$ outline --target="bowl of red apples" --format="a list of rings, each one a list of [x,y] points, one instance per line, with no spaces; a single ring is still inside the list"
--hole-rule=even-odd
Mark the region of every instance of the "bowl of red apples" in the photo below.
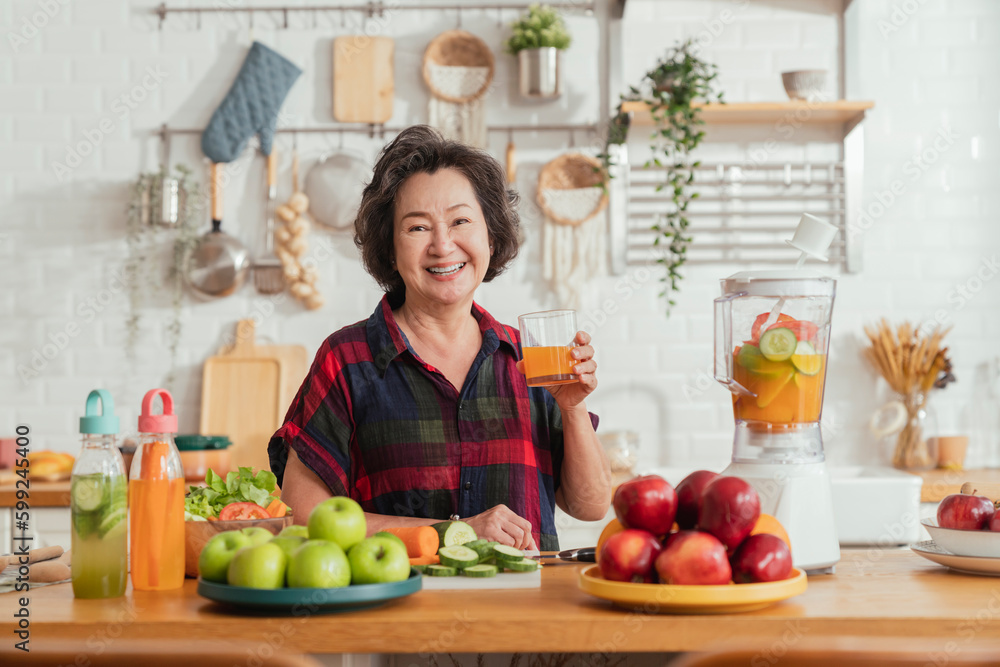
[[[974,493],[962,493],[950,495],[943,499],[938,507],[936,519],[926,519],[921,522],[938,546],[958,556],[993,558],[1000,558],[1000,515],[995,502],[986,496],[978,495]]]

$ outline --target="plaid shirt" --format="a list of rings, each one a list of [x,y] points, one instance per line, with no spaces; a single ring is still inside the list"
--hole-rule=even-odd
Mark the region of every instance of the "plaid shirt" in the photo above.
[[[396,323],[387,295],[368,319],[337,331],[324,342],[281,427],[269,442],[270,466],[281,484],[289,447],[293,448],[302,462],[322,479],[334,495],[350,496],[370,513],[446,520],[452,513],[467,518],[502,503],[531,523],[534,540],[541,550],[559,549],[554,519],[555,491],[559,488],[563,451],[561,413],[549,391],[528,386],[515,364],[519,357],[519,331],[501,324],[475,303],[472,310],[482,333],[482,345],[459,392],[442,374],[419,358]]]

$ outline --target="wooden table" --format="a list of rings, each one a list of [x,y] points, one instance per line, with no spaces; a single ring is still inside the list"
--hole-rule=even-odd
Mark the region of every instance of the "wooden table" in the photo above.
[[[75,600],[69,583],[31,591],[31,640],[36,647],[61,638],[81,645],[110,633],[128,640],[173,640],[252,650],[269,642],[294,653],[635,652],[700,651],[729,646],[767,646],[801,637],[815,641],[902,641],[942,649],[950,642],[959,647],[1000,646],[1000,579],[957,574],[927,561],[906,550],[846,550],[835,574],[811,577],[806,593],[763,610],[739,614],[690,616],[647,614],[624,610],[583,593],[576,587],[581,564],[546,566],[541,589],[496,590],[470,595],[466,592],[424,591],[370,610],[328,615],[274,617],[258,613],[234,613],[196,595],[196,582],[188,579],[181,590],[157,593],[128,591],[124,598],[109,600]],[[14,593],[0,596],[0,635],[12,637],[12,614],[18,603]]]

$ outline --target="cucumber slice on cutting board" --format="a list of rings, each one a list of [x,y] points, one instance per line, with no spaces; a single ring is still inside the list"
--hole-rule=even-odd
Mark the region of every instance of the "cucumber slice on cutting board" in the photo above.
[[[455,545],[455,546],[443,547],[439,549],[438,555],[442,563],[440,564],[460,569],[476,565],[479,561],[479,556],[476,551],[467,547]]]
[[[435,564],[426,566],[425,574],[434,577],[445,577],[456,576],[458,572],[456,568],[443,565],[437,565]]]
[[[508,562],[524,560],[524,552],[518,549],[504,545],[497,544],[494,548],[494,556],[499,564],[506,568]]]
[[[538,569],[539,563],[532,559],[524,558],[519,561],[508,561],[504,563],[504,568],[511,571],[520,573],[525,572],[532,572]]]
[[[494,577],[498,574],[498,569],[495,565],[481,564],[471,566],[467,567],[462,570],[462,574],[467,577],[484,578]]]
[[[439,548],[444,547],[458,546],[478,539],[476,532],[469,524],[461,521],[446,521],[433,524],[430,526],[437,531],[439,538]]]

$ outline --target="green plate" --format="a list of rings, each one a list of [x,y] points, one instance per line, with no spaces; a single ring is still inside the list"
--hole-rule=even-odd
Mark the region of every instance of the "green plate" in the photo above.
[[[274,590],[263,590],[209,582],[199,578],[197,591],[202,597],[238,609],[257,611],[285,612],[300,616],[315,613],[328,613],[358,610],[377,606],[389,600],[406,596],[421,590],[421,573],[411,568],[410,577],[404,581],[381,584],[354,585],[341,588],[286,588]]]

